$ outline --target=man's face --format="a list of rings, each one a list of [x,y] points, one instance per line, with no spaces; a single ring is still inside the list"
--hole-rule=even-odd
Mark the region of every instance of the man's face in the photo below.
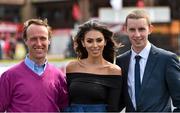
[[[39,62],[43,63],[41,62],[45,61],[48,50],[48,45],[49,47],[50,42],[48,38],[49,37],[48,34],[48,30],[45,26],[32,24],[32,25],[29,26],[27,30],[27,40],[25,42],[29,50],[29,58],[37,63]]]
[[[132,45],[133,50],[138,53],[147,45],[148,40],[148,36],[151,32],[152,30],[152,26],[148,24],[146,19],[145,18],[142,18],[138,19],[128,19],[127,21],[127,25],[126,27],[127,33],[129,37],[130,41]]]

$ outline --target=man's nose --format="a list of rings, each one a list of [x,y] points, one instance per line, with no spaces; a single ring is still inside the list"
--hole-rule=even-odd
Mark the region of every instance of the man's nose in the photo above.
[[[138,37],[139,35],[140,37],[140,32],[137,30],[136,30],[134,35]]]
[[[40,45],[41,45],[41,41],[38,37],[37,39],[37,44]]]

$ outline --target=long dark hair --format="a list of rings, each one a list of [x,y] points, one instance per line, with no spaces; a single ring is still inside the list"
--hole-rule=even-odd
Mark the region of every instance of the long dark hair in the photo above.
[[[98,21],[96,20],[90,20],[79,26],[79,29],[75,37],[74,38],[76,47],[75,48],[76,53],[78,58],[81,59],[87,58],[88,57],[88,53],[86,49],[87,48],[84,48],[81,41],[84,41],[84,37],[87,32],[94,29],[95,30],[97,30],[101,32],[104,36],[106,43],[106,44],[103,51],[103,55],[104,59],[105,59],[110,62],[112,63],[114,62],[115,52],[115,43],[113,39],[113,32],[111,31],[104,25]]]

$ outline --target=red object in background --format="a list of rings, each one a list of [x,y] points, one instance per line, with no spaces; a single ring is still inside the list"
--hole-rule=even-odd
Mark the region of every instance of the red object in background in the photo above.
[[[10,36],[10,34],[14,33],[15,34],[15,38],[21,38],[21,36],[20,36],[23,30],[23,24],[11,22],[4,21],[0,21],[0,35],[1,33],[0,37],[1,35],[6,36],[4,37],[8,39]]]
[[[138,0],[136,4],[137,7],[144,7],[145,6],[144,1],[145,0]]]
[[[77,3],[74,3],[72,10],[72,15],[75,20],[80,20],[81,16],[81,14],[79,6]]]

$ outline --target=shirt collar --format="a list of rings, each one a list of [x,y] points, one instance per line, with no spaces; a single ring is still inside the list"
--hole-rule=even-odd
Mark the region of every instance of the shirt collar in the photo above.
[[[45,63],[39,66],[39,65],[34,62],[34,61],[29,58],[29,54],[27,55],[26,55],[25,59],[25,63],[29,65],[28,66],[32,69],[33,69],[38,66],[39,67],[45,68],[47,64],[47,59],[46,59]]]
[[[151,48],[151,44],[148,42],[145,48],[138,54],[132,49],[131,48],[132,53],[132,57],[133,59],[136,55],[140,55],[143,59],[147,59]]]

